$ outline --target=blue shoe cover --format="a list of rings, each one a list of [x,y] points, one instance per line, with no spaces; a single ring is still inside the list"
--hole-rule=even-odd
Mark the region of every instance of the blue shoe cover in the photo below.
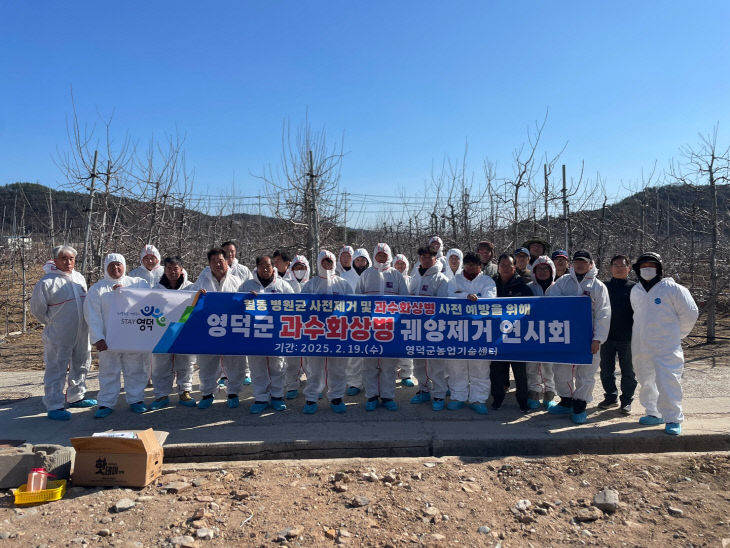
[[[286,399],[289,400],[295,399],[298,395],[298,390],[288,390],[286,394]]]
[[[353,396],[357,395],[361,392],[360,388],[353,386],[351,386],[347,388],[347,392],[346,392],[348,396]]]
[[[190,399],[186,400],[179,399],[178,402],[179,405],[187,407],[196,407],[197,403],[194,399]]]
[[[488,409],[486,404],[484,403],[470,403],[470,408],[479,414],[484,415],[488,414]]]
[[[243,381],[243,384],[246,385],[250,385],[252,384],[252,380],[251,377],[245,377]]]
[[[659,425],[664,423],[664,420],[662,418],[651,415],[644,415],[639,420],[639,424],[644,425]]]
[[[528,399],[527,402],[527,406],[531,409],[538,409],[540,408],[541,404],[539,400]]]
[[[548,408],[548,412],[551,414],[560,415],[572,414],[572,407],[569,407],[558,404],[556,404]]]
[[[549,410],[559,404],[553,400],[543,400],[543,405],[548,412]]]
[[[303,413],[306,414],[313,414],[317,412],[318,408],[318,406],[316,402],[315,403],[307,404],[303,407]]]
[[[130,404],[130,410],[135,413],[140,414],[144,413],[150,410],[148,408],[143,402],[138,402],[136,403]]]
[[[272,408],[276,411],[283,411],[287,409],[287,407],[283,400],[280,398],[278,399],[272,398],[270,404]]]
[[[382,402],[382,406],[386,409],[390,411],[397,411],[398,409],[398,405],[394,400],[390,399],[391,400],[383,400]]]
[[[367,401],[365,406],[365,410],[368,411],[375,411],[378,405],[378,399],[374,399],[371,401]]]
[[[259,414],[269,407],[269,403],[267,402],[255,402],[250,408],[250,413],[253,414]]]
[[[239,407],[240,404],[239,399],[237,396],[232,396],[234,397],[229,397],[227,400],[227,407],[231,408],[235,408]]]
[[[418,404],[427,402],[431,400],[430,392],[420,391],[410,399],[410,403],[414,404]]]
[[[413,387],[416,385],[415,384],[412,379],[413,378],[408,377],[401,380],[401,385],[407,387]]]
[[[434,399],[432,403],[432,410],[435,411],[440,411],[444,409],[445,407],[445,400],[441,399],[441,400]]]
[[[456,400],[452,400],[446,406],[448,410],[456,410],[461,409],[465,407],[465,402]]]
[[[165,407],[169,405],[169,399],[168,397],[164,397],[164,398],[156,400],[151,403],[149,407],[150,410],[158,410]]]
[[[335,413],[340,414],[346,413],[346,406],[344,402],[340,402],[339,404],[330,403],[331,410]]]
[[[98,403],[96,399],[83,399],[78,401],[74,402],[68,404],[68,407],[75,408],[83,408],[94,407]]]
[[[571,418],[572,422],[579,425],[581,424],[585,424],[587,421],[587,413],[584,411],[580,413],[572,413]]]
[[[56,410],[52,410],[47,412],[47,417],[52,420],[67,421],[71,419],[71,413],[63,409],[58,409]]]
[[[681,433],[682,428],[681,427],[681,423],[667,423],[665,427],[665,431],[667,434],[674,435],[680,435]]]
[[[198,409],[206,409],[212,406],[214,402],[214,397],[209,397],[211,398],[204,398],[199,401],[197,405]]]
[[[106,417],[112,413],[113,409],[109,407],[99,407],[95,413],[95,418],[102,418]]]

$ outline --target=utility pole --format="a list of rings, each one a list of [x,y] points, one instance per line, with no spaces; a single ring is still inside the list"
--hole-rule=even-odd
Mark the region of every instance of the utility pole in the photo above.
[[[309,167],[309,179],[311,194],[310,202],[311,212],[311,221],[310,230],[312,234],[311,264],[317,264],[316,261],[317,255],[319,251],[319,223],[316,190],[316,177],[314,173],[313,159],[313,155],[311,150],[308,151]]]
[[[55,248],[54,226],[53,207],[52,196],[52,192],[50,187],[48,192],[49,206],[49,210],[50,230],[51,244],[51,248]]]
[[[96,171],[98,155],[98,151],[95,150],[91,175],[90,196],[89,208],[87,218],[86,233],[84,243],[84,255],[82,265],[82,275],[87,276],[87,265],[89,264],[88,257],[91,232],[91,224],[95,192],[95,182],[97,175]]]
[[[347,192],[343,192],[344,199],[343,197],[344,205],[344,216],[343,237],[343,245],[347,245]]]
[[[570,254],[569,237],[568,203],[567,196],[566,169],[565,163],[562,166],[562,197],[563,207],[564,229],[564,240],[565,248]]]

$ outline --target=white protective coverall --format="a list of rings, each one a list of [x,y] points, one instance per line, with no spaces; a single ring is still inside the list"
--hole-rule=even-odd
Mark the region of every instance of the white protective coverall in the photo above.
[[[398,358],[398,377],[401,379],[410,379],[413,375],[413,358]],[[394,266],[399,261],[403,261],[405,264],[404,272],[401,273],[403,276],[407,286],[409,285],[410,279],[409,271],[410,265],[408,258],[403,254],[396,254],[393,261]]]
[[[100,388],[97,398],[99,407],[114,408],[121,389],[121,376],[123,373],[126,401],[130,404],[144,401],[144,391],[149,379],[149,354],[141,352],[120,352],[111,350],[99,351],[99,380]],[[84,304],[84,314],[89,327],[90,340],[94,343],[106,339],[106,321],[109,310],[109,296],[116,284],[124,287],[149,289],[146,279],[125,276],[126,262],[122,254],[112,253],[107,255],[104,262],[104,277],[90,287]],[[113,262],[120,262],[123,267],[122,275],[115,280],[108,274],[108,265]]]
[[[202,396],[213,395],[217,387],[217,380],[221,374],[227,378],[226,390],[229,396],[236,395],[241,392],[245,375],[245,360],[243,356],[212,355],[199,354],[197,360],[199,369],[200,389]],[[237,292],[243,281],[235,275],[230,267],[220,281],[216,279],[209,267],[202,271],[195,283],[187,288],[191,291],[205,290],[207,292],[226,292],[230,293]]]
[[[341,258],[343,253],[349,253],[352,259],[354,260],[354,250],[350,245],[345,245],[339,251],[336,264],[336,274],[350,283],[352,287],[352,291],[354,291],[359,276],[352,265],[347,269],[341,264]]]
[[[402,274],[391,266],[392,254],[389,246],[384,243],[378,243],[374,249],[373,257],[382,251],[386,254],[387,260],[383,263],[376,263],[361,274],[356,290],[356,294],[365,295],[408,295],[408,289]],[[396,372],[399,362],[399,358],[363,358],[363,378],[365,386],[365,392],[368,399],[376,397],[387,400],[392,400],[395,395]]]
[[[359,389],[363,387],[363,357],[351,357],[347,358],[346,373],[346,382],[347,386]],[[351,294],[356,294],[357,286],[361,275],[357,273],[354,266],[354,262],[358,257],[362,257],[366,259],[368,263],[368,268],[372,265],[372,261],[368,252],[365,248],[357,248],[353,254],[353,267],[348,271],[344,271],[341,276],[351,285],[352,289]]]
[[[461,273],[463,269],[463,252],[459,249],[453,248],[447,251],[446,258],[446,267],[443,271],[447,278],[449,280],[453,279],[455,275],[457,275]],[[454,271],[453,273],[449,260],[451,256],[456,256],[459,260],[459,264],[455,273]]]
[[[156,247],[152,245],[145,245],[140,254],[141,265],[129,272],[128,276],[140,278],[144,279],[147,283],[149,288],[155,288],[164,273],[164,269],[161,264],[161,257],[160,253]],[[142,261],[146,255],[152,255],[156,257],[159,263],[151,270],[148,270]]]
[[[560,278],[545,293],[549,296],[575,296],[588,295],[591,299],[592,320],[593,334],[592,340],[598,340],[601,344],[606,341],[610,327],[611,310],[608,289],[598,278],[598,271],[594,264],[579,283],[572,265],[567,273]],[[553,369],[556,391],[562,397],[569,397],[587,403],[591,403],[596,374],[600,365],[600,350],[593,357],[592,364],[586,365],[554,364]]]
[[[256,356],[252,355],[248,357],[252,381],[252,386],[255,402],[269,402],[271,397],[283,399],[286,374],[286,362],[283,356]],[[290,294],[295,293],[290,285],[280,277],[274,268],[272,281],[265,287],[261,282],[257,273],[254,273],[253,278],[243,283],[237,291],[245,293],[255,292],[259,294],[267,293],[280,294]]]
[[[44,380],[45,393],[43,402],[48,411],[63,409],[65,401],[74,402],[84,399],[86,391],[86,379],[91,361],[88,327],[83,312],[87,289],[84,277],[74,269],[70,274],[57,269],[53,262],[49,261],[44,267],[45,274],[34,286],[30,302],[31,311],[38,320],[45,324],[42,336],[44,347],[44,363],[45,367]],[[64,397],[64,389],[68,368],[68,388]]]
[[[155,399],[167,396],[172,392],[174,379],[177,377],[178,394],[192,391],[192,381],[195,357],[191,355],[179,354],[152,354],[151,367],[151,377]],[[187,273],[184,269],[182,273],[183,280],[177,291],[192,291],[192,283],[187,278]],[[176,291],[158,283],[155,289]]]
[[[448,378],[448,386],[451,393],[451,400],[473,403],[485,403],[489,397],[491,388],[490,373],[490,360],[473,359],[469,360],[449,359],[446,363]],[[497,298],[496,284],[493,279],[481,272],[472,280],[468,280],[462,271],[448,282],[448,298],[466,299],[468,295],[473,294],[480,298]]]
[[[640,386],[639,399],[647,414],[663,418],[666,423],[679,423],[683,421],[682,399],[683,395],[681,383],[684,361],[681,340],[690,333],[698,317],[698,309],[689,291],[670,278],[663,278],[647,292],[641,283],[637,283],[632,289],[630,295],[631,304],[634,311],[634,319],[631,344],[633,361]]]
[[[316,402],[319,394],[323,392],[325,385],[328,389],[327,396],[329,401],[344,397],[346,386],[346,370],[347,358],[314,356],[304,358],[304,365],[307,378],[307,382],[304,392],[306,401]],[[322,265],[322,261],[327,258],[335,262],[334,254],[324,250],[319,253],[317,260],[317,275],[312,277],[302,289],[301,293],[306,294],[331,295],[348,295],[352,293],[349,283],[341,277],[336,275],[334,270],[325,270]]]
[[[300,293],[304,285],[309,281],[311,273],[309,262],[303,255],[296,255],[291,262],[287,274],[292,273],[288,283],[292,288],[295,293]],[[304,364],[305,357],[289,356],[284,358],[286,365],[285,392],[294,391],[299,390],[300,378],[305,369]],[[294,272],[293,267],[298,264],[302,264],[306,267],[306,271],[299,270]]]
[[[438,236],[435,235],[430,238],[428,242],[429,246],[437,242],[440,244],[436,255],[437,263],[440,267],[440,271],[444,272],[448,267],[445,257],[443,253],[443,248],[444,248],[442,239]],[[411,271],[411,277],[418,272],[419,264],[417,260]]]
[[[240,279],[242,283],[252,278],[253,275],[250,269],[246,266],[239,262],[237,258],[234,258],[229,266],[229,270],[230,270],[232,274]],[[210,272],[210,267],[206,266],[200,274],[199,278],[203,277],[203,275]]]
[[[448,388],[446,380],[446,364],[447,360],[439,358],[413,358],[414,374],[418,382],[418,389],[422,392],[432,392],[433,398],[444,399]],[[448,297],[448,279],[444,273],[440,271],[440,262],[436,263],[421,275],[418,264],[411,278],[409,286],[411,295],[418,296]]]
[[[553,364],[548,363],[528,362],[526,366],[528,385],[528,391],[542,394],[548,392],[555,393],[555,383],[553,371]],[[548,256],[540,256],[533,262],[531,273],[532,277],[532,281],[527,284],[535,296],[544,296],[545,292],[534,276],[534,267],[540,264],[547,264],[551,270],[550,287],[554,283],[556,271],[553,261]]]

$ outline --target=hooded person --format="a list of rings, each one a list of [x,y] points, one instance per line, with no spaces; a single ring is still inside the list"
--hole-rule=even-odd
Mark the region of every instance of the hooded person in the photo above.
[[[297,356],[288,356],[284,358],[286,365],[286,376],[285,383],[286,399],[295,399],[298,395],[301,374],[304,370],[304,362],[305,358]],[[300,293],[303,287],[310,279],[310,268],[309,261],[302,255],[295,255],[291,262],[287,271],[287,281],[295,293]]]
[[[194,356],[181,354],[163,354],[153,353],[151,357],[151,378],[155,400],[149,405],[151,411],[163,408],[169,405],[169,395],[173,390],[173,382],[177,377],[178,393],[178,404],[187,407],[193,407],[197,404],[190,394],[192,390],[192,384]],[[193,284],[187,278],[182,259],[177,256],[168,256],[163,261],[164,272],[155,289],[171,291],[190,291]]]
[[[408,295],[408,288],[402,274],[391,266],[392,254],[389,246],[384,243],[379,243],[375,246],[373,256],[374,264],[361,274],[356,290],[356,294],[365,295]],[[396,372],[399,362],[398,358],[363,358],[363,376],[367,401],[365,407],[366,411],[373,411],[377,408],[379,400],[386,409],[393,411],[397,410],[398,406],[394,399],[395,395]]]
[[[228,356],[212,354],[199,354],[197,358],[200,383],[199,387],[202,397],[197,406],[201,410],[211,407],[214,402],[214,394],[219,384],[218,379],[221,372],[226,382],[227,400],[226,404],[230,408],[236,408],[241,404],[238,395],[242,389],[246,377],[245,368],[245,358],[241,356]],[[227,251],[222,248],[211,248],[207,253],[208,267],[202,271],[196,282],[188,288],[193,291],[235,293],[244,281],[235,275],[229,265]]]
[[[549,408],[548,412],[554,414],[571,414],[572,421],[576,424],[584,424],[587,420],[586,406],[591,403],[596,374],[600,366],[600,345],[607,340],[610,327],[611,311],[609,294],[605,284],[598,279],[598,271],[593,262],[591,254],[584,250],[575,251],[569,272],[557,280],[545,293],[549,296],[589,296],[591,300],[591,307],[593,334],[591,343],[592,363],[579,365],[563,364],[554,364],[553,369],[556,390],[561,399],[559,403]]]
[[[346,280],[351,286],[353,291],[355,289],[359,275],[353,264],[355,251],[351,246],[345,245],[340,250],[338,254],[336,269],[336,274]]]
[[[120,352],[109,349],[106,342],[106,321],[109,312],[111,292],[119,287],[138,288],[149,288],[147,280],[142,278],[136,278],[125,275],[126,263],[124,256],[117,253],[111,253],[106,256],[104,263],[104,277],[89,288],[84,304],[84,315],[88,324],[90,339],[98,351],[99,367],[99,383],[100,387],[97,398],[99,406],[95,414],[95,418],[103,418],[112,413],[121,389],[121,377],[123,373],[126,398],[131,410],[136,413],[143,413],[149,410],[144,403],[144,391],[149,379],[150,370],[148,353],[134,352]]]
[[[460,249],[452,248],[446,253],[446,260],[447,266],[442,272],[445,274],[448,280],[453,279],[456,275],[461,273],[463,268],[463,253]]]
[[[327,396],[332,410],[336,413],[346,413],[346,407],[343,401],[346,388],[346,368],[347,358],[320,356],[311,356],[304,359],[304,367],[307,378],[307,383],[304,390],[305,405],[302,411],[306,414],[314,414],[317,410],[317,400],[326,385],[328,389]],[[321,250],[317,258],[317,275],[312,277],[302,289],[302,294],[313,294],[325,296],[343,296],[351,294],[351,287],[346,280],[335,273],[335,254],[325,250]]]
[[[432,409],[437,412],[445,408],[445,399],[448,388],[446,381],[446,360],[438,358],[434,359],[414,358],[414,374],[418,382],[418,391],[411,400],[412,405],[431,401],[431,391],[433,391]],[[418,268],[412,276],[409,284],[410,294],[414,296],[443,297],[448,297],[448,280],[445,274],[441,272],[434,248],[429,245],[418,249],[419,261]]]
[[[398,377],[401,381],[401,386],[411,387],[415,386],[413,378],[413,360],[410,358],[399,358],[399,364]],[[394,257],[393,264],[394,268],[402,273],[407,285],[410,281],[410,276],[408,273],[410,267],[408,258],[403,254],[396,254]]]
[[[249,410],[251,414],[260,414],[270,406],[277,411],[284,411],[287,407],[283,400],[285,391],[287,361],[281,356],[249,356],[249,365],[251,373],[254,402]],[[271,256],[265,255],[256,258],[256,268],[252,279],[246,281],[239,287],[239,292],[252,294],[254,297],[259,294],[293,294],[294,292],[289,283],[279,277]]]
[[[451,400],[447,405],[448,410],[457,410],[465,406],[467,402],[470,408],[479,414],[488,414],[486,403],[489,397],[491,385],[490,378],[490,360],[472,359],[467,360],[449,359],[446,364],[448,386],[451,393]],[[495,280],[481,272],[481,258],[475,253],[467,253],[464,258],[463,270],[448,282],[448,294],[449,298],[467,299],[472,302],[488,298],[497,298]]]
[[[86,399],[86,381],[91,361],[88,327],[82,310],[88,289],[84,277],[74,269],[77,252],[73,247],[63,245],[55,247],[52,251],[53,260],[44,265],[45,274],[34,286],[30,301],[31,312],[44,326],[42,337],[44,348],[44,393],[43,402],[47,410],[47,417],[54,420],[70,420],[71,414],[64,409],[66,400],[70,407],[90,407],[97,404],[95,399]],[[64,396],[66,381],[68,386]]]
[[[647,413],[638,420],[642,425],[654,425],[665,423],[665,433],[676,435],[681,434],[681,424],[684,419],[682,405],[682,377],[684,362],[681,340],[689,335],[698,317],[698,308],[689,291],[670,278],[662,278],[662,259],[657,253],[643,253],[632,266],[640,281],[631,290],[630,297],[634,315],[631,344],[632,356],[640,387],[639,401]]]
[[[528,397],[527,404],[530,409],[536,409],[540,407],[540,395],[543,395],[543,405],[548,408],[554,405],[555,389],[555,384],[553,372],[553,365],[548,363],[528,362],[526,366],[528,387]],[[556,273],[555,266],[550,258],[546,256],[540,256],[533,262],[531,273],[533,281],[527,284],[535,296],[544,296],[549,288],[553,285]]]
[[[164,273],[164,269],[161,265],[161,255],[157,248],[153,245],[147,245],[144,246],[140,253],[140,265],[127,274],[131,277],[143,278],[148,284],[148,288],[154,288],[157,284]]]
[[[370,256],[366,248],[357,248],[353,254],[353,265],[352,270],[345,273],[343,277],[349,282],[352,288],[352,294],[356,294],[356,290],[360,277],[372,264]],[[363,385],[363,357],[349,357],[347,363],[346,369],[347,387],[347,396],[355,396],[361,392]]]
[[[446,258],[443,253],[443,240],[439,236],[435,235],[428,239],[428,246],[433,248],[436,254],[436,260],[439,267],[442,272],[448,268]],[[413,267],[411,271],[411,278],[418,271],[419,265],[417,262]]]

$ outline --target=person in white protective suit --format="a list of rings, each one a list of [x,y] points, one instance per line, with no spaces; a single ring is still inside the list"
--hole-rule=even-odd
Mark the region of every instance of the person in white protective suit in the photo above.
[[[245,375],[245,362],[243,356],[209,355],[200,354],[197,358],[199,372],[201,399],[196,406],[200,409],[208,409],[214,402],[214,392],[218,385],[217,380],[221,373],[226,378],[227,402],[228,408],[236,408],[241,404],[238,395],[243,387]],[[213,292],[223,292],[232,293],[237,291],[243,281],[232,272],[227,261],[227,252],[221,248],[212,248],[207,253],[209,268],[202,271],[195,283],[188,288],[192,291]]]
[[[401,385],[407,387],[411,387],[415,386],[413,375],[413,362],[412,358],[398,358],[398,377],[401,381]],[[408,286],[410,282],[409,267],[409,259],[403,254],[397,254],[394,256],[393,267],[402,274]]]
[[[698,309],[689,291],[670,278],[662,278],[662,259],[657,253],[643,253],[633,266],[640,282],[631,289],[630,297],[634,315],[631,344],[632,356],[640,387],[639,398],[647,413],[638,420],[642,425],[654,425],[665,423],[665,432],[671,435],[679,435],[684,418],[682,407],[682,377],[684,362],[681,340],[689,335],[698,317]]]
[[[553,372],[553,364],[534,362],[527,362],[526,367],[528,386],[528,393],[527,406],[531,409],[538,409],[540,405],[540,395],[543,394],[543,405],[547,409],[555,405],[554,401],[555,393],[555,384]],[[527,284],[535,296],[544,296],[549,288],[554,284],[556,272],[555,265],[548,256],[539,256],[533,262],[531,271],[532,281]]]
[[[177,376],[178,394],[178,404],[187,407],[195,407],[196,401],[191,397],[194,356],[181,354],[152,354],[151,365],[151,377],[155,399],[149,406],[151,410],[161,409],[169,405],[169,396],[173,388],[173,381]],[[155,289],[161,289],[173,291],[190,291],[192,284],[187,278],[187,274],[183,267],[182,258],[175,256],[170,256],[163,260],[164,273]]]
[[[332,410],[336,413],[346,413],[346,407],[343,401],[346,385],[346,369],[347,358],[315,356],[311,356],[304,359],[304,364],[307,381],[304,392],[306,402],[303,410],[304,414],[314,414],[317,410],[317,399],[327,385],[327,396]],[[349,283],[341,277],[335,274],[335,258],[333,253],[324,250],[319,253],[317,260],[317,275],[312,277],[302,289],[301,293],[306,294],[329,295],[347,295],[352,293]]]
[[[354,292],[359,276],[353,265],[354,255],[354,250],[350,245],[345,245],[340,250],[338,254],[336,269],[336,274],[346,280],[351,285],[353,293]]]
[[[444,410],[446,394],[448,389],[446,381],[446,360],[441,358],[414,358],[414,374],[418,382],[418,391],[410,401],[413,405],[431,401],[431,393],[433,392],[432,410],[437,411]],[[436,250],[431,246],[425,246],[418,249],[419,261],[419,266],[412,275],[409,286],[410,294],[414,296],[425,296],[448,297],[448,280],[445,274],[440,271],[440,265],[436,257]]]
[[[48,418],[54,420],[69,420],[72,414],[63,408],[67,400],[69,407],[91,407],[97,404],[96,399],[86,398],[86,379],[91,361],[88,327],[83,312],[83,305],[87,291],[86,282],[83,276],[74,269],[77,251],[71,246],[57,246],[52,251],[53,260],[44,265],[45,274],[34,286],[30,302],[31,312],[44,326],[42,337],[44,345],[44,402]],[[68,376],[68,386],[65,396],[63,391]]]
[[[346,373],[347,385],[348,387],[346,392],[348,396],[356,396],[361,392],[363,385],[363,357],[351,357],[347,359]],[[361,276],[372,264],[370,256],[368,252],[365,248],[357,248],[353,255],[353,264],[354,276],[347,271],[343,277],[352,285],[352,294],[356,294],[356,289]]]
[[[491,385],[490,378],[490,361],[481,359],[460,360],[450,358],[447,362],[448,386],[451,393],[451,400],[447,405],[448,410],[457,410],[463,408],[467,401],[471,409],[479,414],[486,415],[488,411],[486,403],[489,397]],[[493,298],[497,297],[496,285],[493,279],[481,272],[481,258],[475,253],[467,253],[463,259],[463,270],[448,282],[448,297],[466,299],[475,302],[479,299]]]
[[[446,257],[447,267],[443,271],[449,281],[459,274],[462,272],[463,264],[463,252],[457,248],[453,248],[447,251]]]
[[[286,405],[283,400],[286,372],[286,360],[280,356],[256,356],[250,355],[249,364],[251,370],[254,399],[254,403],[249,410],[251,414],[260,414],[270,406],[277,411],[286,410]],[[274,294],[290,294],[295,293],[289,284],[278,276],[270,256],[264,255],[256,258],[256,270],[252,279],[247,281],[240,286],[239,292],[250,293],[255,296],[261,293]]]
[[[363,358],[363,377],[367,401],[365,407],[366,411],[373,411],[377,408],[379,400],[385,408],[391,411],[396,411],[399,407],[394,400],[395,394],[396,372],[399,362],[398,358]],[[356,289],[356,294],[365,295],[408,295],[408,288],[402,275],[391,266],[392,254],[389,246],[384,243],[378,243],[375,247],[373,256],[375,264],[362,273]]]
[[[284,358],[286,362],[286,378],[285,383],[286,399],[295,399],[298,395],[301,374],[304,370],[304,357],[296,356],[289,356]],[[310,280],[310,266],[308,260],[302,255],[295,255],[290,264],[287,274],[291,273],[288,283],[292,288],[295,293],[300,293],[303,287]]]
[[[572,421],[576,424],[584,424],[587,420],[586,406],[591,402],[596,374],[600,366],[600,345],[607,340],[610,327],[611,309],[608,289],[598,278],[598,271],[594,264],[590,252],[583,250],[574,252],[572,263],[568,273],[559,279],[547,291],[547,296],[575,296],[588,295],[591,300],[592,322],[593,335],[590,349],[593,356],[592,363],[575,365],[567,364],[554,364],[553,369],[556,390],[561,399],[559,403],[549,408],[548,412],[554,414],[571,414]]]
[[[140,253],[141,262],[139,266],[127,274],[131,277],[143,278],[147,283],[149,288],[154,288],[162,277],[164,270],[160,263],[161,259],[160,253],[156,247],[152,245],[145,245]]]
[[[109,298],[112,291],[118,287],[141,288],[149,289],[147,279],[125,276],[126,262],[122,254],[109,253],[104,261],[104,277],[89,288],[84,304],[84,314],[89,327],[90,338],[99,353],[99,381],[100,387],[97,398],[99,406],[95,414],[95,418],[103,418],[112,413],[121,389],[121,377],[123,373],[126,399],[132,412],[143,413],[149,410],[144,403],[144,391],[149,379],[149,354],[141,352],[120,352],[108,349],[106,341],[106,322],[109,311]]]
[[[444,272],[448,267],[447,263],[446,258],[443,253],[443,241],[439,236],[435,235],[428,239],[428,247],[432,247],[436,254],[436,261],[439,266],[441,272]],[[413,277],[417,272],[419,268],[419,264],[417,262],[411,270],[411,277]]]

